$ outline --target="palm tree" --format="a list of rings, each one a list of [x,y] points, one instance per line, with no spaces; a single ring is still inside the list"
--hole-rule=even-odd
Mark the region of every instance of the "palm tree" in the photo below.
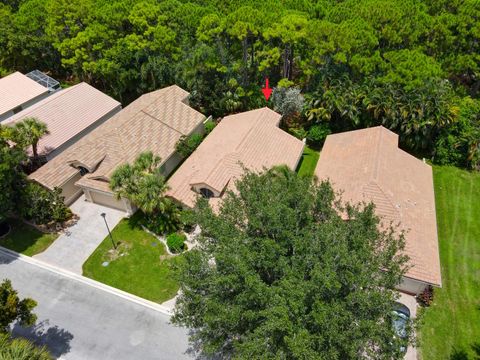
[[[38,143],[41,138],[49,133],[47,125],[36,118],[32,117],[28,117],[17,123],[13,127],[10,132],[10,137],[13,142],[20,146],[25,148],[32,145],[33,158],[35,162],[38,160]]]
[[[166,207],[166,200],[163,195],[168,189],[165,179],[160,172],[161,157],[154,156],[152,152],[143,152],[135,160],[133,164],[122,164],[116,169],[111,177],[110,186],[118,199],[125,198],[132,202],[146,214],[153,214],[157,212],[163,212]]]

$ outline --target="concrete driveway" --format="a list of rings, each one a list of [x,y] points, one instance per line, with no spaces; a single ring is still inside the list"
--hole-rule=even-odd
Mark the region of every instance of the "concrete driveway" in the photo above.
[[[56,239],[54,243],[43,252],[34,256],[37,259],[78,274],[82,274],[82,265],[108,234],[104,221],[100,214],[106,212],[106,217],[110,230],[114,228],[122,218],[126,216],[124,212],[96,204],[85,201],[84,194],[79,199],[70,206],[73,212],[80,217],[79,221]]]
[[[11,279],[13,287],[19,291],[20,296],[33,298],[39,303],[34,311],[38,316],[37,326],[25,329],[17,325],[13,330],[14,335],[25,336],[39,345],[46,345],[55,358],[71,360],[100,359],[130,360],[135,359],[149,360],[158,359],[190,359],[194,356],[188,352],[187,330],[170,324],[169,315],[88,284],[60,271],[54,270],[46,266],[42,267],[26,257],[12,257],[0,250],[0,280],[6,278]]]

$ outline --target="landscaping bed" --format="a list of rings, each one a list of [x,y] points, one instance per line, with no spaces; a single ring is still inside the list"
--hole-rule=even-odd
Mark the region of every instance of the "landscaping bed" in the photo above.
[[[171,265],[177,261],[181,261],[181,256],[172,256],[167,254],[165,247],[157,238],[143,230],[141,226],[142,216],[141,212],[138,212],[130,218],[122,220],[112,231],[112,236],[117,246],[117,250],[113,250],[112,240],[107,236],[99,246],[83,265],[83,275],[106,284],[157,303],[161,303],[174,297],[179,287],[172,270]]]
[[[434,177],[438,231],[443,285],[441,289],[435,289],[433,305],[421,311],[421,323],[418,334],[419,338],[420,352],[423,359],[435,360],[446,359],[477,359],[480,355],[480,174],[472,173],[452,167],[434,167]]]
[[[45,251],[54,241],[58,237],[58,233],[44,233],[33,227],[17,219],[11,219],[7,222],[11,227],[10,232],[4,236],[0,238],[0,246],[1,246],[25,255],[32,256]]]

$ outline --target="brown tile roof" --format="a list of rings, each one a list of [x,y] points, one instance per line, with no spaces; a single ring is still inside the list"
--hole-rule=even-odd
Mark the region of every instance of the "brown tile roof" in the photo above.
[[[336,134],[328,136],[314,174],[320,179],[330,179],[335,189],[343,192],[343,199],[354,203],[371,201],[375,203],[377,214],[387,222],[401,223],[401,229],[407,230],[406,237],[406,253],[410,256],[412,266],[405,276],[436,285],[441,285],[441,279],[432,170],[430,166],[398,148],[398,136],[382,126]]]
[[[48,92],[47,88],[41,85],[19,72],[15,72],[0,79],[0,115],[1,115],[35,98]]]
[[[44,99],[13,116],[4,122],[6,124],[13,124],[27,117],[35,117],[47,124],[50,134],[45,136],[39,141],[38,148],[39,154],[46,155],[52,151],[66,143],[80,134],[101,119],[109,114],[121,108],[121,104],[117,101],[86,83],[81,83],[71,87],[57,92]]]
[[[116,114],[90,133],[29,176],[40,183],[49,188],[62,185],[72,176],[78,172],[71,164],[81,165],[94,171],[83,176],[76,184],[109,192],[108,181],[110,176],[117,166],[123,163],[132,162],[142,151],[150,151],[159,156],[165,161],[175,153],[175,144],[182,135],[187,135],[204,121],[204,115],[189,107],[185,102],[189,93],[174,85],[144,95]]]
[[[167,194],[189,207],[193,207],[198,193],[192,190],[192,185],[205,184],[222,196],[210,199],[212,206],[218,206],[225,189],[228,188],[233,189],[234,179],[244,174],[241,164],[251,170],[261,170],[266,167],[285,164],[294,170],[300,158],[304,147],[304,143],[278,128],[281,116],[268,108],[263,108],[225,117],[193,153],[172,176],[169,180],[170,189]]]

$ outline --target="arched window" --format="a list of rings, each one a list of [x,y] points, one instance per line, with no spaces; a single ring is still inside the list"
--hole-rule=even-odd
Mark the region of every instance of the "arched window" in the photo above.
[[[80,170],[80,175],[82,176],[86,175],[89,171],[84,167],[80,166],[76,167]]]
[[[210,189],[206,188],[201,188],[200,191],[200,193],[203,197],[208,199],[214,197],[214,194]]]

